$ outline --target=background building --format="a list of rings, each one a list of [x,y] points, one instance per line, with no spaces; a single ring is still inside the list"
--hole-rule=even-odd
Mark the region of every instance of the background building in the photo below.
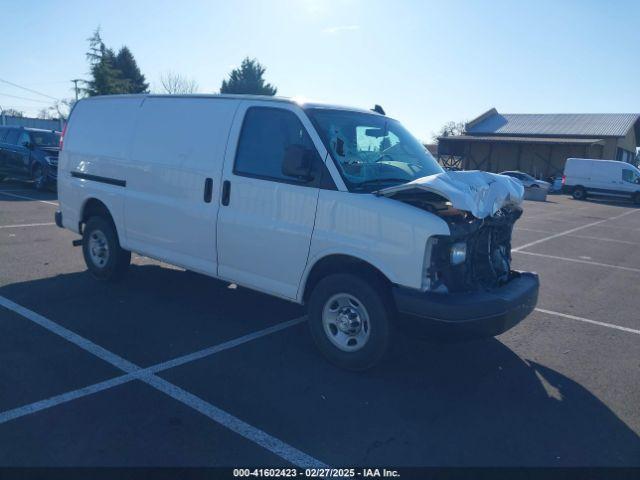
[[[640,144],[640,114],[501,114],[493,108],[466,124],[464,134],[440,137],[438,141],[438,157],[443,166],[467,169],[476,169],[494,172],[509,170],[520,170],[540,178],[561,174],[567,158],[575,157],[619,160],[634,163],[636,156],[636,149]]]

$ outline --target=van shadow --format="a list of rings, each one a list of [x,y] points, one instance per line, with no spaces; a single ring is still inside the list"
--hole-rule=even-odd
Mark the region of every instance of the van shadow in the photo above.
[[[581,201],[591,203],[603,205],[618,206],[636,208],[640,208],[640,205],[636,204],[631,200],[627,199],[613,199],[602,197],[603,198],[595,197],[588,197],[584,200]]]
[[[496,338],[463,343],[429,343],[413,341],[404,337],[394,350],[391,361],[382,365],[380,373],[391,391],[396,390],[380,413],[389,408],[404,408],[401,418],[408,416],[418,433],[405,440],[419,447],[410,462],[426,458],[437,458],[436,465],[533,466],[589,466],[640,465],[640,437],[605,404],[585,387],[539,361],[522,358]]]
[[[315,350],[303,324],[218,354],[215,361],[199,361],[164,373],[167,379],[279,437],[328,463],[356,465],[555,466],[627,466],[640,464],[640,438],[596,396],[577,382],[538,361],[523,359],[497,339],[455,344],[427,343],[399,335],[386,361],[366,373],[343,372],[324,361]],[[0,289],[0,294],[137,363],[147,365],[179,356],[304,314],[299,306],[242,288],[230,289],[227,283],[183,271],[152,265],[134,265],[123,282],[109,285],[95,281],[84,271],[7,285]]]
[[[52,277],[7,285],[0,288],[0,294],[49,318],[54,321],[134,362],[145,366],[156,363],[225,341],[272,325],[281,321],[301,317],[305,311],[298,305],[242,288],[231,289],[228,283],[186,271],[154,265],[132,265],[124,279],[117,283],[104,283],[95,279],[86,271],[63,274]]]
[[[221,406],[257,422],[271,433],[282,436],[303,450],[331,464],[398,466],[624,466],[640,464],[640,437],[588,389],[541,362],[522,359],[497,339],[455,344],[437,344],[414,340],[405,336],[397,338],[391,353],[378,367],[363,373],[346,372],[329,365],[320,358],[307,335],[288,330],[269,340],[222,354],[217,360],[219,367],[203,363],[169,373],[168,379]],[[296,435],[282,425],[295,425]],[[231,373],[225,365],[234,365]]]

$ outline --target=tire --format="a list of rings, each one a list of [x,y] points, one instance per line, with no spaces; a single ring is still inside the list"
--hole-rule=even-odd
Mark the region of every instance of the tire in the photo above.
[[[377,280],[373,282],[365,281],[362,277],[352,274],[333,274],[321,279],[312,292],[308,303],[309,315],[309,326],[312,337],[318,349],[331,363],[346,370],[361,371],[371,368],[380,361],[387,351],[392,334],[392,320],[393,310],[388,291]]]
[[[579,200],[585,200],[587,196],[584,188],[580,186],[573,188],[573,190],[572,195],[574,199]]]
[[[632,199],[634,204],[636,205],[640,205],[640,192],[636,192]]]
[[[126,272],[130,263],[132,253],[121,248],[118,238],[116,229],[111,220],[100,216],[94,216],[88,220],[83,231],[83,241],[82,245],[85,262],[89,271],[95,278],[105,281],[116,281],[122,278]]]
[[[46,167],[42,164],[37,162],[33,165],[31,173],[31,177],[34,182],[34,188],[39,191],[41,191],[45,189],[47,185],[47,174]]]

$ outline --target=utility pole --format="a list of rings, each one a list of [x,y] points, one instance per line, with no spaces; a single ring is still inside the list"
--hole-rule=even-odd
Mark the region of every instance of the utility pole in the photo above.
[[[78,99],[78,93],[79,91],[78,86],[78,82],[82,82],[84,80],[78,79],[74,79],[70,81],[73,83],[74,83],[75,95],[75,100],[77,103]]]

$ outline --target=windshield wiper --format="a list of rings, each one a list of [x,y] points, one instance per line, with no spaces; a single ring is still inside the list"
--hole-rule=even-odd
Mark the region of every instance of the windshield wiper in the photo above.
[[[369,185],[373,185],[382,186],[383,184],[394,183],[398,182],[400,184],[408,183],[411,180],[396,178],[377,178],[375,179],[367,180],[359,183],[354,187],[355,189],[362,190],[365,186]]]

